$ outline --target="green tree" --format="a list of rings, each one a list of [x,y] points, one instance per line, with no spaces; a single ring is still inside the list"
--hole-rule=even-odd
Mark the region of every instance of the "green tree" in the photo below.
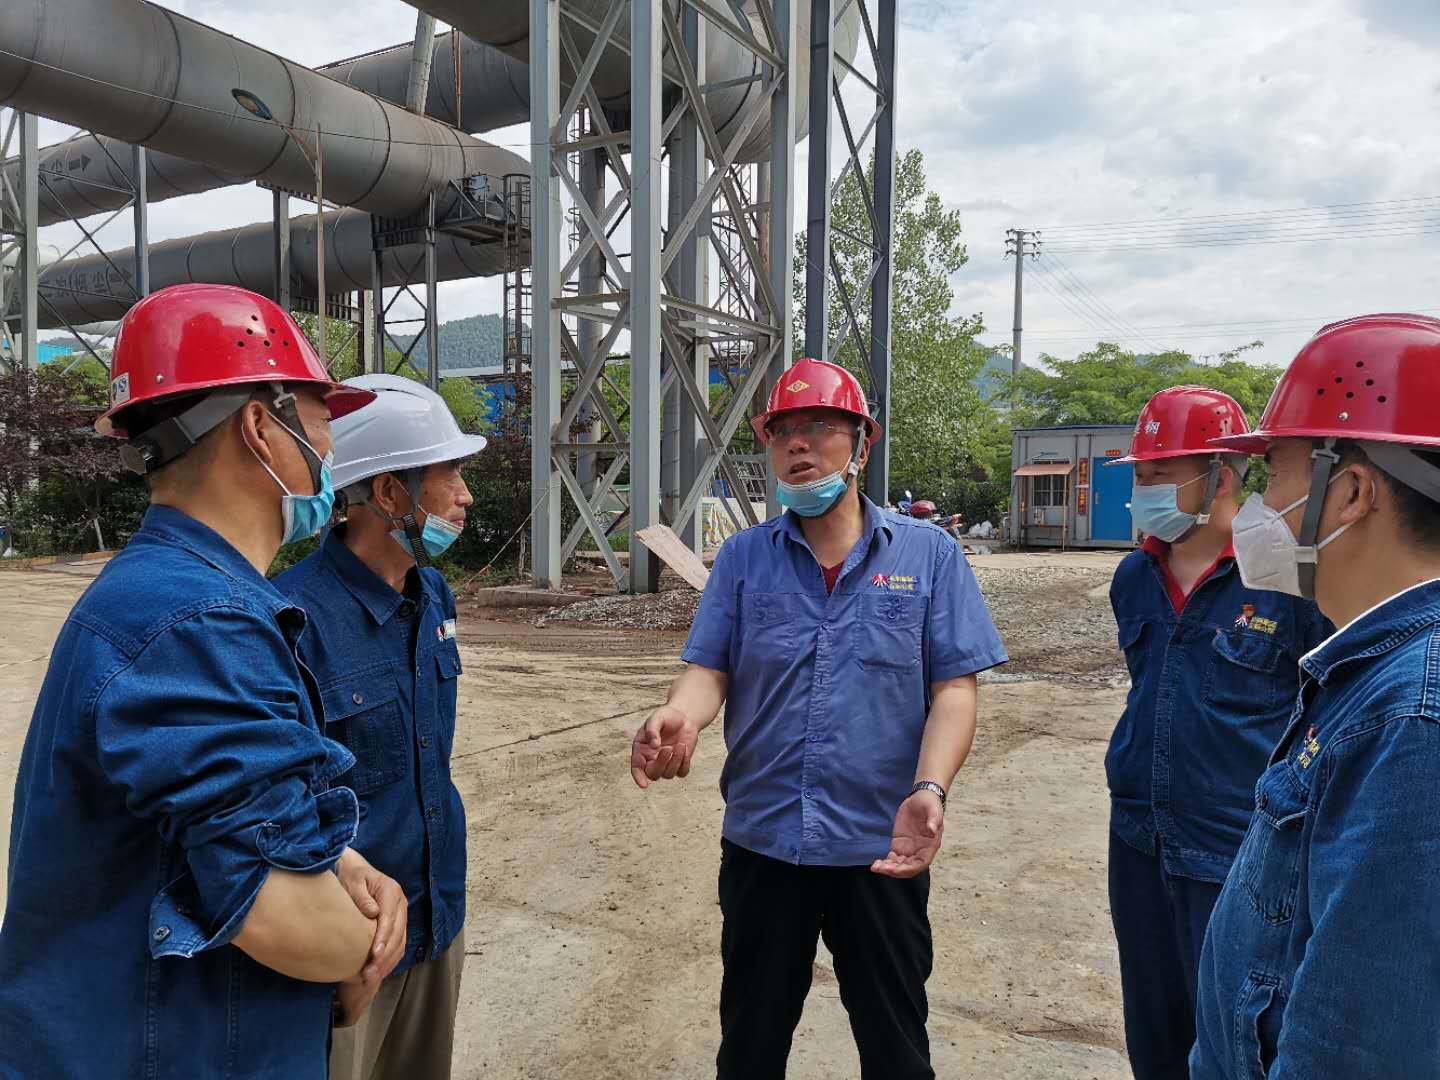
[[[968,262],[959,211],[945,208],[938,194],[928,188],[923,154],[914,148],[897,157],[895,165],[891,355],[891,493],[907,489],[973,515],[986,509],[975,503],[982,496],[975,485],[991,480],[981,455],[985,434],[996,418],[977,388],[977,379],[989,352],[975,341],[983,329],[980,316],[956,317],[950,313],[955,294],[949,279]],[[860,337],[851,332],[836,359],[869,383],[861,346],[870,343],[870,294],[866,286],[873,256],[870,248],[858,238],[871,233],[870,212],[857,174],[850,172],[832,204],[832,248],[844,289],[831,285],[828,318],[832,338],[849,322],[844,294],[849,294]],[[806,235],[796,237],[794,261],[795,332],[797,353],[803,346],[805,327],[805,272],[809,255]],[[874,160],[867,169],[868,183],[873,183]]]
[[[1019,375],[1016,426],[1045,426],[1065,424],[1132,424],[1148,399],[1159,390],[1180,385],[1201,385],[1222,391],[1235,398],[1253,421],[1259,417],[1282,370],[1279,366],[1251,364],[1242,359],[1242,354],[1261,345],[1256,341],[1222,354],[1217,364],[1202,364],[1189,354],[1176,350],[1155,354],[1137,354],[1103,341],[1093,349],[1067,361],[1044,354],[1041,359],[1046,369],[1026,367]]]

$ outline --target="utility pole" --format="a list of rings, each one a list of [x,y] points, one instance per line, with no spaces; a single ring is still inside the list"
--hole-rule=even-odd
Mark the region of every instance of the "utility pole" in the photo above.
[[[1025,255],[1034,258],[1039,254],[1039,232],[1034,230],[1016,229],[1006,229],[1006,257],[1015,256],[1014,312],[1012,356],[1012,375],[1017,381],[1022,367],[1023,266]],[[1012,383],[1011,405],[1013,410],[1016,403],[1015,389]]]

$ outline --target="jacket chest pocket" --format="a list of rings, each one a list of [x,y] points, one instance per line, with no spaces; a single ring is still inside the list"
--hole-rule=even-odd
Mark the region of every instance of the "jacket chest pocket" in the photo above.
[[[913,672],[921,665],[921,636],[926,599],[916,595],[886,594],[864,596],[862,623],[858,640],[858,661],[864,669],[893,672]]]
[[[786,593],[743,593],[741,599],[741,637],[739,651],[743,665],[752,665],[787,667],[796,650],[798,609],[795,597]]]
[[[1205,701],[1222,716],[1242,717],[1272,714],[1290,703],[1281,700],[1281,663],[1283,652],[1279,644],[1269,636],[1245,630],[1219,630],[1212,640],[1212,656],[1206,681]]]
[[[325,708],[326,734],[346,745],[357,758],[356,766],[339,782],[361,795],[400,780],[409,773],[409,755],[405,720],[401,713],[393,675],[386,670],[341,680],[322,691]]]
[[[435,660],[437,667],[437,692],[436,713],[437,735],[443,758],[448,759],[453,747],[457,706],[458,679],[463,670],[458,650],[453,641],[447,641],[435,651]]]
[[[1303,831],[1309,810],[1306,797],[1291,778],[1288,763],[1281,761],[1270,767],[1261,777],[1257,787],[1255,812],[1232,873],[1254,910],[1265,923],[1275,925],[1287,924],[1295,914]]]

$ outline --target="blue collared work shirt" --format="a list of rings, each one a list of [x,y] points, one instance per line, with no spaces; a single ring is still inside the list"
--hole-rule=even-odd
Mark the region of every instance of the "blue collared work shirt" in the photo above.
[[[406,594],[395,591],[344,545],[342,528],[328,533],[320,549],[275,579],[277,588],[308,613],[311,628],[301,643],[301,656],[320,682],[327,735],[347,746],[356,756],[355,768],[338,781],[354,789],[360,801],[361,822],[354,848],[403,887],[409,903],[407,951],[396,972],[442,953],[464,925],[466,850],[464,807],[449,774],[461,664],[455,637],[456,602],[442,574],[432,568],[411,573]]]
[[[1245,588],[1232,556],[1223,557],[1176,611],[1161,545],[1151,544],[1126,556],[1113,578],[1110,595],[1132,686],[1106,756],[1106,772],[1112,799],[1111,826],[1119,837],[1137,849],[1160,855],[1168,873],[1214,883],[1223,883],[1248,824],[1253,786],[1283,730],[1298,687],[1298,660],[1332,629],[1313,604],[1278,592]]]
[[[971,570],[954,540],[933,525],[883,512],[864,499],[865,532],[845,561],[833,593],[827,594],[822,572],[794,515],[788,512],[728,539],[718,554],[682,659],[729,675],[724,731],[728,754],[721,778],[725,838],[752,851],[792,863],[860,866],[888,854],[896,810],[911,790],[927,715],[930,684],[977,673],[1007,659]]]
[[[8,905],[0,935],[0,1077],[192,1079],[198,1077],[325,1078],[333,986],[296,981],[262,966],[232,945],[271,867],[314,873],[331,867],[355,834],[357,810],[354,794],[329,782],[353,763],[348,751],[320,735],[318,688],[295,654],[306,620],[219,534],[172,508],[152,507],[132,540],[78,601],[58,636],[21,755],[9,851]]]
[[[1211,920],[1201,959],[1197,1000],[1197,1039],[1190,1062],[1192,1080],[1342,1080],[1395,1080],[1436,1076],[1440,1069],[1440,901],[1440,793],[1440,580],[1404,592],[1366,613],[1303,660],[1302,691],[1286,731],[1254,789],[1252,821]]]

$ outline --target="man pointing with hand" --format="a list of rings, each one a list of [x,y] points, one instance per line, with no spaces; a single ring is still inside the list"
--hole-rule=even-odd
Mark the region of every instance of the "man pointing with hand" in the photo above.
[[[976,674],[1007,659],[970,569],[954,541],[930,524],[887,514],[861,495],[856,480],[880,434],[855,378],[837,365],[806,358],[783,375],[753,427],[775,470],[780,502],[789,512],[729,539],[717,557],[683,656],[688,666],[632,743],[631,773],[639,786],[688,775],[702,729],[727,705],[721,790],[726,802],[719,887],[723,920],[719,1080],[783,1078],[793,1033],[803,1011],[819,937],[830,949],[866,1080],[931,1080],[925,986],[932,965],[928,869],[941,845],[946,792],[970,750],[976,722]]]

